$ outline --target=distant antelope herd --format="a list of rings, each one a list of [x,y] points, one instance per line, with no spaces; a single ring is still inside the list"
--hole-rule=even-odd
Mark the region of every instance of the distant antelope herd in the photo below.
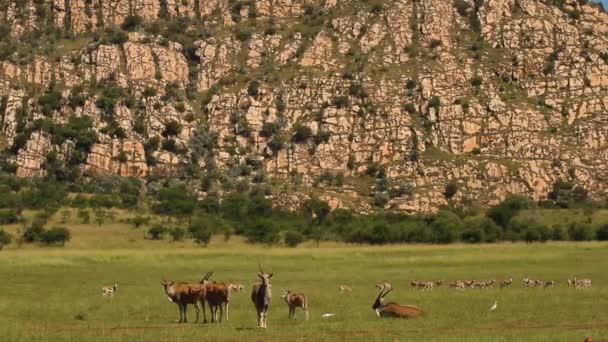
[[[168,281],[162,278],[161,284],[168,299],[177,305],[179,310],[179,319],[177,323],[187,323],[186,310],[189,304],[194,305],[196,313],[196,323],[199,319],[200,305],[203,310],[203,323],[207,322],[205,303],[209,305],[212,323],[221,322],[225,313],[225,319],[229,320],[229,306],[231,292],[242,292],[246,289],[242,284],[217,282],[209,280],[214,272],[210,271],[206,273],[200,281],[192,283],[184,282]],[[405,305],[392,302],[385,303],[384,299],[394,288],[388,281],[381,281],[374,285],[380,291],[371,307],[379,317],[415,318],[424,315],[424,310],[414,305]],[[270,280],[274,273],[266,273],[259,264],[259,272],[257,276],[260,280],[252,286],[251,298],[257,313],[257,324],[259,328],[266,328],[268,312],[272,298]],[[510,288],[513,283],[513,277],[497,282],[493,280],[484,281],[478,280],[456,280],[448,283],[447,287],[459,290],[472,289],[488,289],[498,285],[500,289]],[[282,296],[289,310],[288,317],[295,318],[296,308],[304,310],[306,321],[309,317],[308,297],[304,294],[285,290]],[[439,288],[445,283],[444,279],[433,281],[422,281],[414,280],[409,283],[411,288],[424,291]],[[556,282],[552,280],[543,281],[526,277],[521,280],[524,288],[552,288],[556,286]],[[592,287],[592,279],[574,277],[567,279],[567,285],[577,289]],[[112,296],[117,292],[118,283],[114,282],[113,286],[102,287],[103,296]],[[337,285],[338,293],[353,293],[352,287],[343,285]],[[322,314],[323,318],[331,317],[336,314]],[[489,311],[496,309],[497,302]]]

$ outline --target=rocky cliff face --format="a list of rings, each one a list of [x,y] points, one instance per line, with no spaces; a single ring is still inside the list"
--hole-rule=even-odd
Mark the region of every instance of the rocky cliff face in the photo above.
[[[598,197],[607,189],[608,165],[608,15],[598,7],[574,0],[318,0],[72,0],[14,1],[0,0],[0,37],[9,53],[0,54],[0,148],[4,149],[5,168],[14,168],[19,177],[43,176],[52,164],[63,163],[90,175],[116,173],[125,176],[170,176],[186,168],[201,170],[228,170],[236,176],[333,185],[320,189],[333,205],[368,207],[372,190],[379,204],[410,211],[431,211],[447,203],[446,185],[459,189],[451,201],[490,204],[514,192],[542,200],[558,179],[571,180]],[[91,142],[74,132],[74,127],[91,132],[95,138]],[[331,180],[345,175],[345,186],[336,186]],[[91,125],[77,126],[78,118],[87,118]],[[370,182],[368,174],[379,178]]]

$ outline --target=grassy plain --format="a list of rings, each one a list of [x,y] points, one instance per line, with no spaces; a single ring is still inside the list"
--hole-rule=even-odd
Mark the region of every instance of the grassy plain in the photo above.
[[[70,225],[74,238],[65,248],[17,247],[13,245],[0,252],[0,332],[2,341],[267,341],[331,341],[350,340],[383,341],[581,341],[587,336],[608,338],[608,274],[605,270],[608,257],[608,243],[574,243],[467,245],[430,246],[426,245],[402,245],[379,247],[324,243],[318,247],[308,243],[294,249],[279,247],[270,248],[248,245],[235,238],[226,243],[219,236],[205,249],[188,242],[143,241],[143,232],[117,223],[99,227],[92,225]],[[214,280],[237,282],[247,285],[247,292],[233,294],[230,321],[213,325],[171,323],[179,317],[177,307],[168,301],[159,283],[161,276],[177,280],[196,281],[208,270],[215,270]],[[276,275],[272,278],[274,299],[267,331],[255,329],[255,311],[249,299],[249,286],[254,283],[258,260]],[[380,320],[370,307],[377,293],[373,283],[387,279],[396,289],[386,298],[400,303],[418,305],[428,313],[423,318],[412,320]],[[461,292],[446,288],[423,292],[409,289],[410,280],[504,279],[510,276],[516,281],[511,289],[468,290]],[[299,311],[296,320],[288,320],[286,306],[280,299],[281,291],[286,288],[307,293],[312,317],[306,323]],[[525,276],[558,282],[554,289],[523,289],[521,279]],[[565,280],[572,275],[593,278],[594,285],[592,289],[578,290],[567,288]],[[119,281],[119,288],[114,298],[101,297],[101,287]],[[352,285],[353,295],[337,295],[337,284]],[[498,300],[498,309],[490,314],[487,309]],[[331,319],[321,319],[322,313],[336,313]],[[190,307],[189,320],[194,321],[194,311]]]

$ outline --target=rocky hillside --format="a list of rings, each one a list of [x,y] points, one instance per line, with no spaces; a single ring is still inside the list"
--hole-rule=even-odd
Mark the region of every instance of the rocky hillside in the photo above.
[[[2,169],[26,178],[52,174],[61,179],[117,173],[123,176],[191,178],[202,192],[219,191],[233,180],[245,179],[273,184],[277,201],[294,201],[314,190],[336,206],[382,206],[410,211],[431,211],[449,202],[491,204],[513,192],[542,200],[560,179],[599,198],[607,188],[608,169],[608,13],[582,0],[69,0],[0,0],[0,144]],[[276,184],[301,184],[297,193]]]

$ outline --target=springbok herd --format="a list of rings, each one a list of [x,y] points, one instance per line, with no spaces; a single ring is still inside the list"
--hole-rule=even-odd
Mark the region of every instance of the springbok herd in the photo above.
[[[448,284],[449,287],[461,290],[469,288],[476,288],[485,289],[494,287],[497,283],[496,280],[483,281],[475,280],[457,280]],[[410,284],[412,288],[424,290],[431,290],[436,287],[441,287],[445,280],[440,280],[438,281],[412,281]],[[547,281],[536,280],[528,278],[523,278],[523,286],[527,288],[533,288],[538,287],[547,288],[554,287],[556,283],[553,280]],[[591,287],[592,283],[591,279],[578,279],[575,277],[567,280],[568,287],[581,288]],[[511,278],[499,282],[500,288],[510,288],[513,282],[512,276]]]
[[[208,281],[213,272],[207,272],[201,281],[197,283],[166,281],[163,277],[161,284],[169,300],[178,305],[180,315],[178,323],[187,323],[186,309],[189,304],[194,305],[196,313],[196,323],[199,319],[200,304],[203,310],[203,323],[207,323],[205,302],[209,305],[211,316],[211,322],[221,322],[225,311],[225,319],[229,320],[229,305],[231,292],[244,292],[245,286],[238,284]],[[412,318],[425,314],[418,306],[384,302],[384,297],[393,290],[392,285],[385,281],[374,285],[381,291],[371,307],[379,317],[389,317]],[[251,298],[257,313],[257,326],[262,329],[267,327],[267,314],[272,298],[270,280],[274,273],[265,273],[258,264],[260,272],[256,275],[261,279],[252,287]],[[285,290],[282,296],[289,309],[289,318],[295,318],[295,309],[300,308],[304,311],[307,321],[309,316],[307,297],[303,294]],[[497,282],[493,280],[486,281],[472,280],[457,280],[448,284],[449,288],[460,290],[471,288],[485,289],[494,287]],[[444,285],[444,280],[437,281],[413,281],[409,284],[413,289],[430,290]],[[541,281],[528,278],[523,278],[523,284],[524,288],[549,288],[555,286],[555,281]],[[593,282],[589,279],[578,279],[574,277],[566,280],[568,287],[579,288],[590,288]],[[113,296],[119,284],[114,282],[114,286],[102,287],[102,295],[107,296]],[[339,294],[349,294],[353,292],[352,288],[346,285],[337,285]],[[501,289],[510,288],[513,283],[512,277],[498,283]],[[321,316],[330,317],[334,315],[329,313]]]

